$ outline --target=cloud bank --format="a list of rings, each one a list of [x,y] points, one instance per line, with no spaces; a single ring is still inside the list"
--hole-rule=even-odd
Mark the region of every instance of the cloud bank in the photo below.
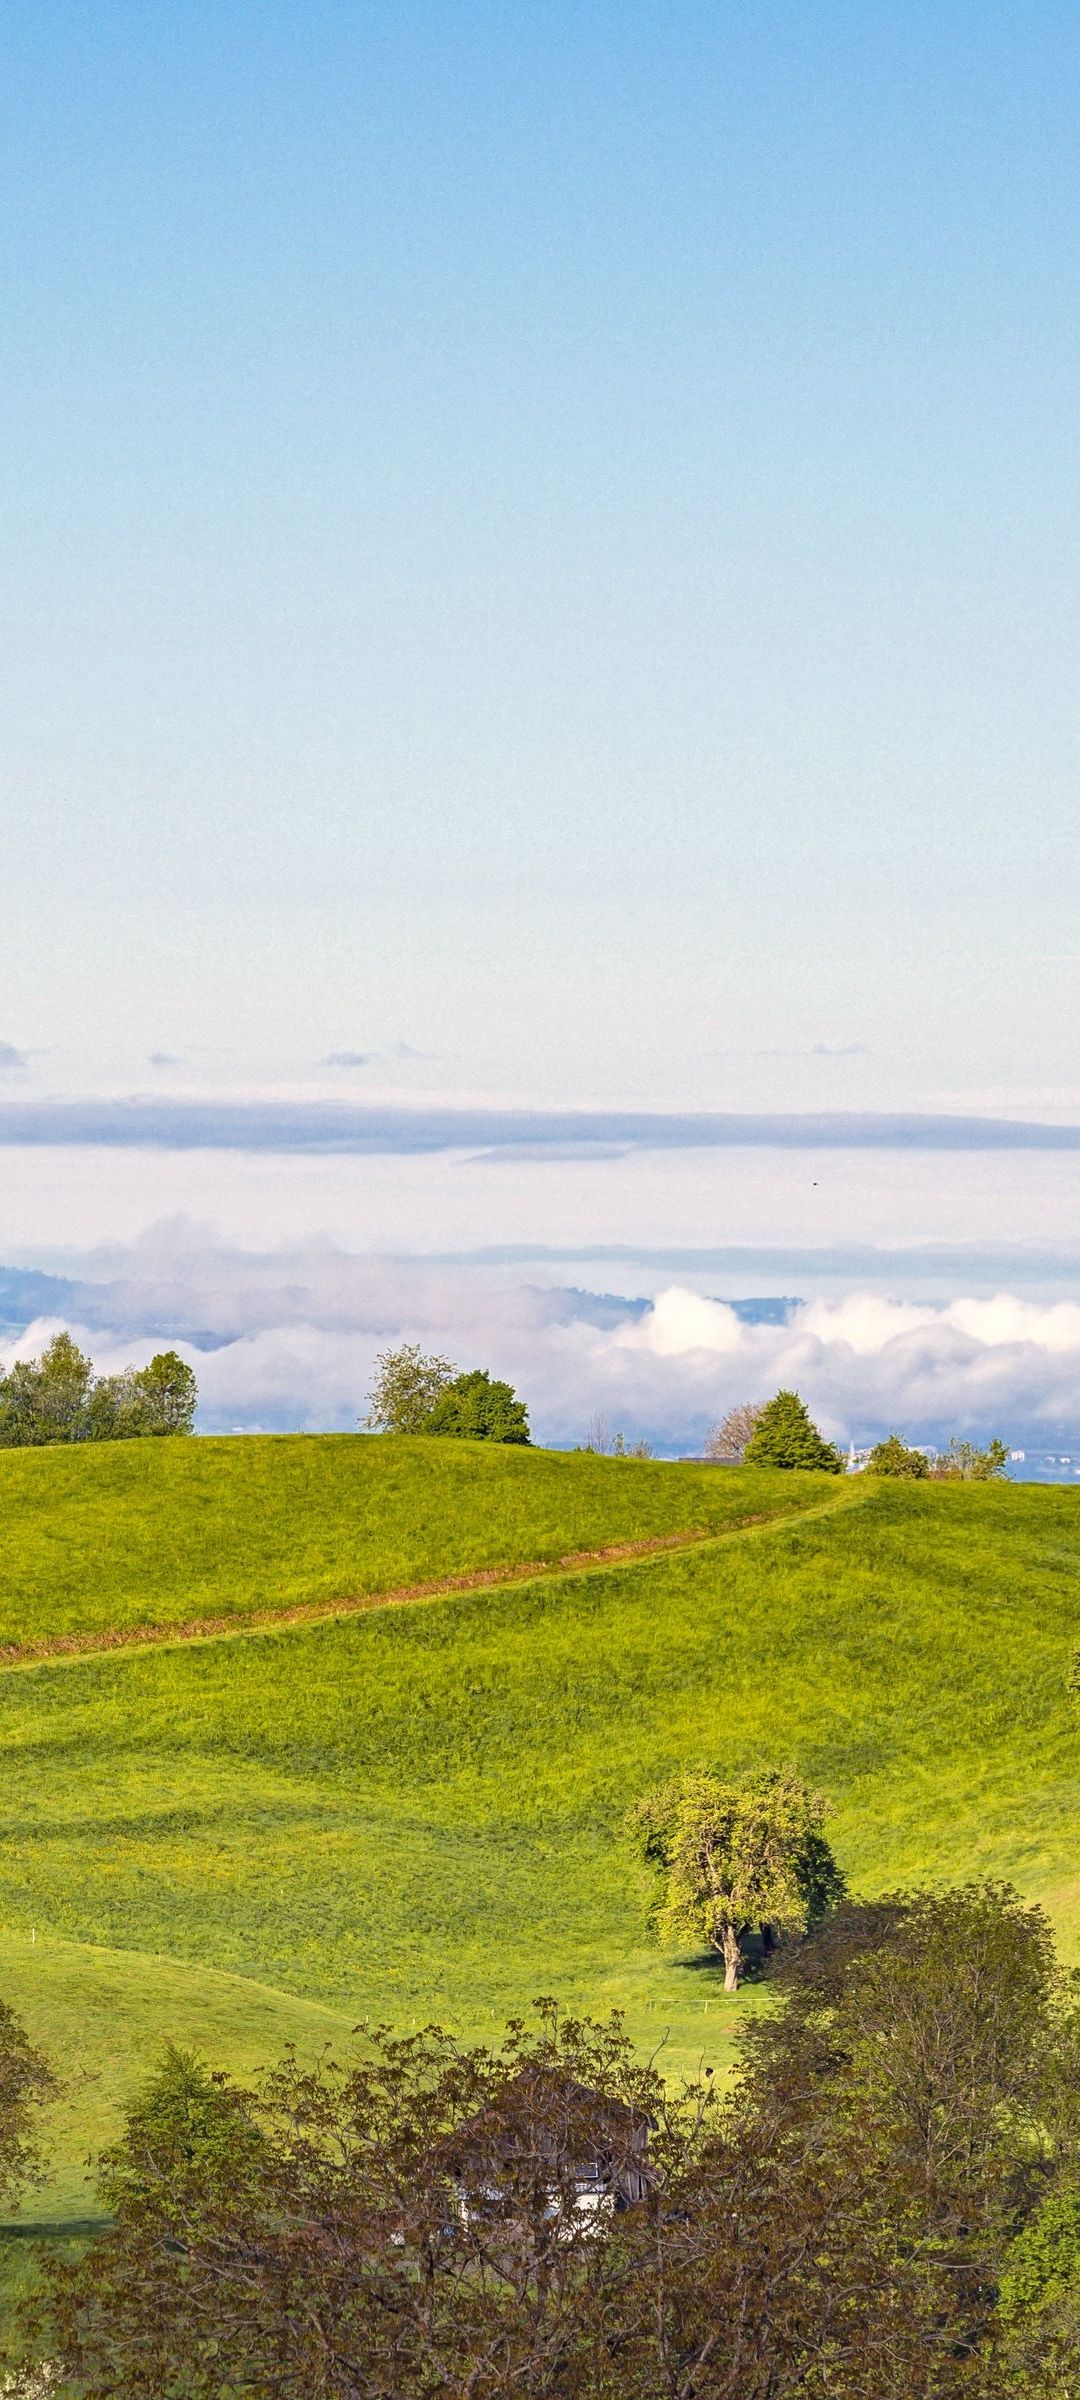
[[[1080,1301],[1042,1301],[1013,1292],[959,1296],[943,1302],[907,1301],[856,1288],[841,1297],[770,1303],[771,1322],[755,1321],[752,1306],[708,1295],[675,1278],[650,1297],[526,1280],[511,1268],[357,1256],[325,1243],[260,1255],[226,1249],[184,1224],[160,1226],[127,1250],[89,1260],[86,1272],[51,1281],[32,1272],[0,1279],[9,1327],[3,1358],[31,1354],[65,1322],[105,1368],[144,1359],[165,1341],[180,1348],[197,1369],[203,1430],[347,1428],[362,1414],[376,1352],[404,1338],[507,1376],[528,1399],[536,1438],[559,1446],[580,1441],[595,1412],[670,1454],[696,1451],[709,1424],[735,1401],[765,1398],[782,1384],[798,1387],[832,1438],[865,1442],[894,1427],[914,1439],[999,1432],[1012,1444],[1061,1441],[1080,1421]]]

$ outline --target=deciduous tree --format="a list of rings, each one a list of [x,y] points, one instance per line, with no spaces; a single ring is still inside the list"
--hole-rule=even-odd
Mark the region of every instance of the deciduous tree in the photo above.
[[[829,1806],[823,1795],[810,1790],[793,1771],[770,1768],[737,1784],[710,1773],[688,1774],[642,1800],[631,1819],[641,1837],[645,1857],[659,1873],[661,1890],[654,1917],[661,1936],[702,1941],[724,1958],[726,1990],[736,1990],[745,1969],[745,1943],[750,1932],[760,1930],[768,1950],[779,1937],[804,1934],[843,1893],[843,1880],[822,1829]]]
[[[134,1373],[132,1382],[140,1433],[158,1437],[191,1434],[198,1396],[196,1377],[190,1366],[172,1349],[155,1355],[147,1366]]]
[[[704,1458],[717,1463],[736,1464],[743,1461],[762,1412],[762,1404],[746,1402],[733,1406],[720,1421],[710,1428],[704,1444]]]
[[[28,2185],[41,2177],[40,2111],[55,2096],[58,2086],[52,2070],[40,2050],[31,2042],[15,2012],[6,2004],[0,2001],[0,2199],[10,2205]]]
[[[33,1446],[62,1442],[102,1441],[190,1433],[197,1403],[197,1384],[193,1370],[173,1351],[159,1353],[141,1371],[130,1367],[108,1376],[95,1375],[91,1359],[80,1351],[70,1334],[63,1331],[54,1336],[38,1360],[18,1361],[0,1381],[0,1447]]]
[[[476,1370],[455,1376],[438,1397],[418,1430],[430,1434],[527,1446],[531,1440],[525,1403],[518,1399],[508,1382],[492,1378],[485,1370]]]
[[[53,2382],[95,2400],[496,2400],[824,2400],[1075,2400],[1077,2344],[1069,2309],[1080,2230],[1074,2198],[1078,2123],[1075,1995],[1055,1964],[1046,1920],[1005,1889],[983,1887],[840,1906],[781,1961],[775,2008],[744,2023],[735,2082],[719,2097],[705,2083],[675,2094],[635,2059],[619,2027],[564,2022],[544,2003],[538,2034],[516,2026],[501,2049],[465,2049],[436,2028],[402,2039],[376,2032],[353,2065],[303,2068],[292,2059],[249,2091],[174,2053],[134,2112],[103,2179],[112,2226],[76,2265],[56,2267],[39,2339]],[[620,2168],[636,2172],[630,2206],[614,2206]]]
[[[448,1360],[436,1354],[424,1354],[419,1345],[406,1343],[377,1355],[364,1425],[370,1431],[412,1435],[423,1431],[434,1407],[453,1381],[457,1370]]]
[[[357,2065],[302,2068],[291,2057],[255,2091],[242,2089],[174,2053],[131,2117],[125,2137],[106,2163],[102,2194],[114,2223],[83,2262],[56,2270],[40,2339],[87,2400],[224,2399],[224,2394],[268,2394],[279,2400],[498,2400],[551,2392],[584,2400],[589,2362],[603,2357],[604,2207],[580,2207],[583,2180],[614,2193],[622,2165],[640,2161],[642,2135],[667,2104],[659,2075],[638,2064],[621,2030],[565,2020],[547,2003],[536,2033],[516,2024],[499,2050],[461,2047],[436,2027],[403,2039],[377,2030]]]

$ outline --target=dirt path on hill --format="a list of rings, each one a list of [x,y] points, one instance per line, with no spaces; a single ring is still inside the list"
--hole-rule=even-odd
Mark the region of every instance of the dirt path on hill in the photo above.
[[[22,1643],[0,1644],[0,1670],[24,1668],[147,1647],[198,1643],[324,1621],[527,1581],[561,1579],[585,1569],[609,1568],[684,1549],[717,1546],[738,1535],[800,1525],[851,1504],[858,1496],[846,1487],[835,1496],[806,1508],[748,1515],[718,1529],[696,1528],[565,1554],[553,1559],[511,1563],[379,1591],[264,1607],[232,1615],[45,1636]]]

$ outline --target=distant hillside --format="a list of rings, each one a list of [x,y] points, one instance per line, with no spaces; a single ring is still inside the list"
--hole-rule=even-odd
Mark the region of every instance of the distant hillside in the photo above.
[[[71,1308],[75,1286],[68,1280],[35,1270],[0,1268],[0,1334],[18,1337],[35,1319],[62,1316]]]

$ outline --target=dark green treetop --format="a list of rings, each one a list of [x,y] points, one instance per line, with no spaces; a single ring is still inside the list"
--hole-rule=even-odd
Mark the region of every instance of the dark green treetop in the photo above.
[[[909,1480],[928,1478],[929,1462],[926,1453],[920,1449],[908,1447],[894,1431],[888,1438],[879,1442],[871,1452],[867,1464],[868,1472],[888,1477]]]
[[[833,1473],[842,1473],[844,1464],[840,1452],[821,1436],[800,1396],[796,1392],[781,1390],[763,1407],[744,1454],[745,1464],[790,1469],[818,1469]]]
[[[457,1375],[436,1401],[420,1430],[431,1434],[528,1446],[531,1440],[525,1403],[517,1398],[508,1382],[493,1378],[483,1369]]]

